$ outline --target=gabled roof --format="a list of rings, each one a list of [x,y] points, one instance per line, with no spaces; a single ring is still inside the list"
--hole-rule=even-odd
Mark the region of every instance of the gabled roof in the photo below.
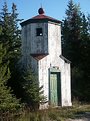
[[[40,23],[44,22],[48,22],[49,21],[54,22],[60,24],[62,22],[58,20],[51,17],[45,15],[43,9],[41,8],[40,7],[38,11],[39,15],[32,17],[32,18],[25,21],[21,23],[21,26],[28,25],[26,24],[32,23],[36,23],[40,22]]]
[[[71,63],[71,61],[70,61],[63,56],[61,54],[60,57],[62,59],[67,63]]]

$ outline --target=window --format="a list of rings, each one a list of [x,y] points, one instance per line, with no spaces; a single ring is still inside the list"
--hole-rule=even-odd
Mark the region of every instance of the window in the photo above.
[[[36,36],[42,36],[43,35],[42,28],[37,28],[36,31]]]

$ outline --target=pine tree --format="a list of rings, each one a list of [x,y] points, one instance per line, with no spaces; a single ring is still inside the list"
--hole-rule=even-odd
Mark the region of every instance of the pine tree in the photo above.
[[[39,108],[40,101],[41,102],[47,101],[46,100],[46,99],[44,95],[43,94],[43,86],[39,87],[39,84],[36,74],[35,75],[31,68],[27,71],[26,72],[24,75],[23,87],[24,91],[24,100],[23,98],[24,102],[28,105],[28,108],[29,106],[31,110],[35,110]]]
[[[90,35],[90,15],[89,13],[87,17],[88,21],[88,29]]]
[[[80,59],[79,57],[80,53],[79,55],[79,50],[81,38],[80,33],[82,24],[81,26],[81,22],[82,20],[81,17],[81,13],[79,9],[79,6],[75,5],[72,0],[69,1],[68,9],[66,11],[66,17],[64,21],[63,19],[62,30],[62,41],[64,41],[63,49],[63,53],[65,57],[66,57],[72,62],[72,66],[77,65],[77,67]],[[77,52],[78,54],[75,53]]]
[[[22,20],[18,19],[18,15],[16,6],[13,2],[12,7],[12,11],[10,17],[10,21],[11,25],[10,23],[11,32],[10,30],[11,38],[11,47],[10,45],[11,49],[11,53],[12,51],[11,55],[11,59],[16,60],[19,58],[21,53],[20,53],[21,39],[21,30],[19,28],[18,23]]]
[[[1,14],[1,22],[3,23],[2,27],[3,33],[2,37],[5,41],[6,39],[7,47],[7,53],[6,57],[9,62],[10,75],[11,75],[7,82],[7,86],[10,86],[13,91],[13,92],[16,96],[17,98],[21,97],[18,95],[21,95],[17,92],[19,92],[19,89],[21,89],[20,78],[21,78],[19,74],[18,76],[19,70],[19,65],[18,67],[19,60],[21,56],[21,30],[20,31],[18,23],[22,20],[18,19],[18,15],[16,6],[13,2],[12,6],[12,10],[9,14],[8,9],[8,7],[6,2],[5,1]]]
[[[83,100],[90,101],[90,82],[89,84],[90,78],[90,39],[89,26],[88,28],[89,24],[87,19],[84,14],[82,17],[82,28],[81,35],[82,39],[81,44],[81,64],[79,65],[82,71],[83,71],[82,80],[82,87],[83,85],[81,92],[82,90],[83,96]]]
[[[78,97],[80,101],[81,100],[85,101],[86,100],[90,101],[90,86],[89,82],[90,78],[89,63],[90,59],[90,35],[89,30],[90,26],[89,15],[88,18],[88,22],[85,16],[80,10],[80,6],[75,4],[74,4],[72,0],[70,0],[68,4],[68,9],[66,11],[66,16],[64,21],[63,19],[62,28],[62,36],[63,52],[64,56],[71,60],[72,76],[72,92],[73,96]]]
[[[11,36],[11,40],[9,44],[10,46],[10,52],[9,56],[10,54],[9,58],[10,62],[9,66],[11,74],[11,77],[8,81],[8,85],[11,86],[12,89],[14,93],[17,97],[17,98],[21,98],[19,93],[18,93],[20,89],[22,90],[20,82],[21,82],[20,78],[21,78],[19,74],[17,73],[21,73],[19,71],[20,66],[17,65],[19,65],[19,61],[21,56],[21,47],[20,49],[21,45],[21,30],[19,28],[18,23],[22,20],[18,19],[18,15],[16,6],[13,2],[12,7],[12,11],[10,17],[10,24],[11,22],[10,26],[11,30],[10,32]]]
[[[11,92],[10,88],[6,86],[7,82],[7,81],[10,77],[9,62],[6,58],[7,53],[7,49],[5,43],[3,45],[2,38],[2,31],[0,31],[0,112],[3,112],[12,111],[16,110],[20,108],[19,100],[16,99],[14,95],[11,94]],[[1,29],[3,27],[1,26],[0,26]]]
[[[72,18],[73,13],[75,9],[75,5],[73,1],[74,0],[71,0],[69,1],[67,7],[68,5],[68,8],[65,13],[66,13],[67,17],[67,19],[69,22]]]
[[[12,7],[12,12],[10,13],[9,14],[7,4],[5,1],[1,14],[1,22],[4,24],[2,25],[3,31],[3,39],[4,37],[7,42],[9,46],[8,47],[8,55],[7,55],[9,60],[11,61],[13,58],[13,61],[15,61],[19,58],[17,57],[20,57],[20,53],[21,39],[20,37],[21,31],[19,30],[18,23],[20,20],[16,17],[18,17],[18,13],[16,12],[17,10],[16,6],[13,2]]]

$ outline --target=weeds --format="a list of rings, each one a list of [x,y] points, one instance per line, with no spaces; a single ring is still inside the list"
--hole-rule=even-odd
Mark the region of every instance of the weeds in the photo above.
[[[66,107],[60,108],[62,107],[56,108],[50,108],[46,110],[41,110],[34,112],[26,111],[26,110],[22,112],[22,114],[17,117],[17,116],[13,118],[15,119],[9,121],[64,121],[69,118],[76,118],[76,115],[83,114],[86,112],[90,112],[90,105],[75,105],[71,107]]]

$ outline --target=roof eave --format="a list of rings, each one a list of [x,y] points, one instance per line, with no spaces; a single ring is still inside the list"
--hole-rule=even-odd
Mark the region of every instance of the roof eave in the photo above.
[[[61,60],[62,59],[67,63],[71,63],[71,61],[66,58],[62,55],[60,55]]]
[[[53,22],[60,24],[62,22],[58,20],[49,19],[45,18],[43,19],[29,19],[25,21],[24,21],[21,23],[19,24],[22,26],[32,23],[41,23],[50,21]]]

